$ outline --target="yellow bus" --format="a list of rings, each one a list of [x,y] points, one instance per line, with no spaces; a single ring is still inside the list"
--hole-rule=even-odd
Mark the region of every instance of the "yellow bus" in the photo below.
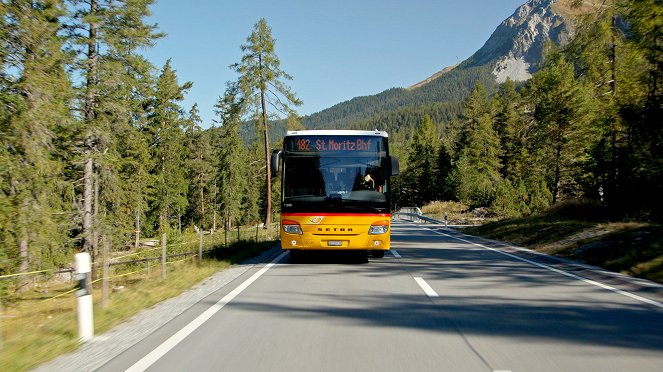
[[[388,134],[383,131],[327,130],[303,130],[299,131],[288,131],[284,139],[283,150],[273,150],[270,169],[273,176],[282,175],[280,240],[282,249],[289,252],[295,260],[301,252],[308,250],[349,250],[370,252],[373,257],[381,258],[390,249],[391,191],[390,177],[399,174],[398,159],[389,155]]]

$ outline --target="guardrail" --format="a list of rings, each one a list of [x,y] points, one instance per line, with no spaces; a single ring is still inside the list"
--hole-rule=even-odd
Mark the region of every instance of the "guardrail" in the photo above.
[[[391,215],[394,216],[401,220],[404,220],[419,223],[431,223],[442,224],[445,223],[438,220],[421,215],[422,214],[412,213],[396,212]]]

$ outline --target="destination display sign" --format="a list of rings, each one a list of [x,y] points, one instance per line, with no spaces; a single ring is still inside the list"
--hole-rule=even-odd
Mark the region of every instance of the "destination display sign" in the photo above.
[[[379,137],[363,136],[292,136],[285,139],[284,147],[285,151],[292,152],[377,152],[381,151],[383,138]]]

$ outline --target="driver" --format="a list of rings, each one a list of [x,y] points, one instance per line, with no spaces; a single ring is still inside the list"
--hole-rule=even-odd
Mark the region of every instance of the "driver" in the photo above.
[[[364,176],[363,180],[363,184],[366,189],[374,191],[382,192],[382,186],[380,183],[376,182],[374,178],[369,174],[368,173]]]

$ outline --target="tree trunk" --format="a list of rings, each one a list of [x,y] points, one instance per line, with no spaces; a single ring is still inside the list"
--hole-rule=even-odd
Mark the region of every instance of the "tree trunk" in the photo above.
[[[140,211],[137,211],[135,215],[135,249],[138,249],[139,247],[140,231]]]
[[[92,243],[93,238],[92,235],[92,222],[93,212],[92,208],[93,190],[93,169],[92,150],[88,143],[92,140],[88,138],[86,141],[84,172],[83,209],[83,217],[82,222],[83,226],[83,252],[91,253],[93,244]]]
[[[162,279],[166,279],[167,275],[166,255],[167,245],[167,236],[165,232],[162,233],[161,242],[162,254],[161,259],[162,267],[162,271],[161,275]]]
[[[92,231],[92,263],[96,262],[97,257],[99,254],[99,228],[98,224],[99,202],[99,176],[95,171],[94,174],[93,183],[94,187],[93,206]],[[96,274],[92,277],[96,279]]]
[[[95,104],[95,93],[94,86],[96,85],[97,63],[96,47],[97,43],[97,24],[90,21],[89,26],[88,53],[86,81],[85,114],[85,119],[88,126],[86,137],[84,141],[84,169],[83,212],[82,225],[83,231],[83,251],[90,253],[93,246],[92,239],[92,222],[93,176],[93,163],[92,154],[94,150],[94,134],[90,127],[95,116],[94,108]],[[90,15],[96,15],[97,11],[97,0],[90,0]]]
[[[224,222],[223,220],[224,226],[224,230],[228,230],[230,227],[229,218],[230,218],[228,208],[224,209]]]
[[[3,334],[2,320],[5,315],[4,312],[2,305],[2,299],[0,295],[0,351],[1,353],[4,349],[3,344],[4,341]]]
[[[611,76],[610,85],[611,92],[610,99],[611,108],[609,118],[610,122],[611,140],[611,146],[610,169],[608,177],[610,186],[606,189],[606,199],[607,203],[611,208],[615,206],[613,202],[617,199],[619,181],[618,176],[620,166],[618,160],[617,115],[614,114],[614,110],[617,85],[616,78],[616,40],[615,33],[617,32],[616,27],[616,16],[614,8],[615,4],[613,0],[613,13],[611,19],[611,42],[609,63]]]
[[[103,264],[102,277],[102,308],[106,309],[108,306],[108,301],[110,292],[109,289],[110,267],[110,238],[107,236],[103,236],[103,256],[102,260]]]
[[[27,272],[29,268],[28,242],[27,233],[23,232],[19,242],[19,262],[20,260],[19,268],[19,272],[22,273]],[[22,292],[27,289],[29,283],[26,276],[21,276],[18,285],[17,292]]]
[[[217,182],[215,179],[214,184],[214,188],[213,207],[213,217],[212,234],[217,228],[217,203],[216,205],[218,191],[217,190]]]
[[[200,224],[201,230],[203,227],[204,215],[205,211],[204,202],[204,185],[202,173],[199,176],[200,197]],[[202,153],[200,156],[201,164],[203,160],[203,158]]]
[[[167,241],[166,243],[167,238],[166,229],[165,225],[166,221],[165,211],[162,210],[159,217],[160,221],[159,225],[161,233],[161,262],[162,268],[161,279],[165,279],[167,274],[166,273],[167,268],[166,265],[166,257]]]
[[[270,165],[269,142],[268,125],[265,99],[265,95],[264,91],[261,91],[262,119],[263,123],[264,141],[265,160],[266,168],[265,175],[266,173],[266,207],[265,226],[269,226],[271,222],[271,184]]]
[[[555,152],[555,168],[554,175],[553,194],[553,198],[552,203],[554,204],[557,202],[559,190],[559,184],[561,176],[561,167],[560,163],[561,159],[561,145],[557,145]]]

